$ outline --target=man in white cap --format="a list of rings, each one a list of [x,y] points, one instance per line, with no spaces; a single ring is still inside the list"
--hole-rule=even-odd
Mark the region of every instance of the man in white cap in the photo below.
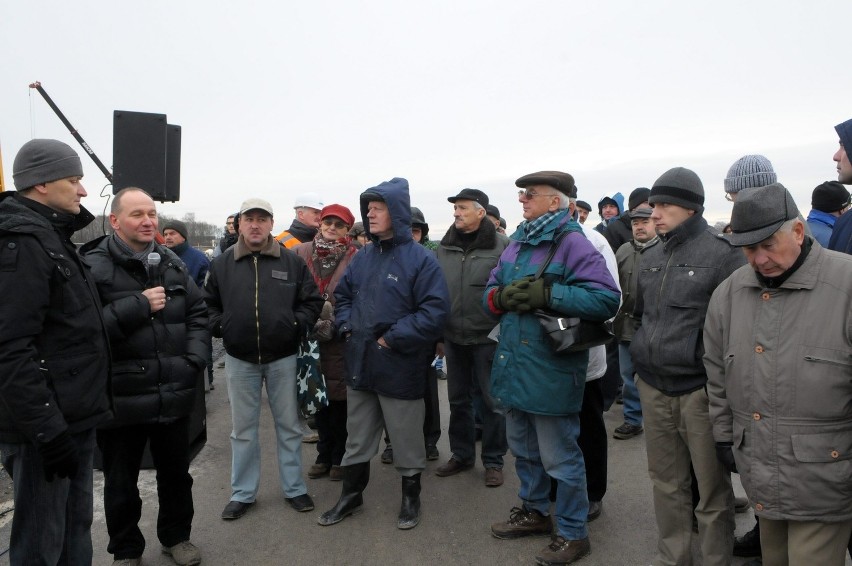
[[[275,426],[280,482],[287,502],[297,511],[306,512],[315,508],[303,479],[296,379],[296,356],[301,336],[313,328],[324,302],[304,260],[278,243],[272,236],[273,212],[268,201],[250,197],[240,208],[238,241],[212,262],[205,288],[205,297],[209,310],[212,336],[223,338],[226,353],[225,364],[233,426],[231,437],[232,456],[231,497],[221,516],[225,520],[234,520],[242,516],[256,500],[260,479],[259,417],[264,382]]]
[[[292,248],[301,243],[311,241],[315,237],[320,225],[320,214],[325,205],[323,200],[317,193],[305,193],[296,199],[294,206],[296,216],[289,228],[276,236],[277,240],[288,249]]]

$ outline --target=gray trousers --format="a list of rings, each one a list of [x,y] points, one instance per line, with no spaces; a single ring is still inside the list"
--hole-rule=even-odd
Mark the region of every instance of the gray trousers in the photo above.
[[[852,521],[835,523],[771,520],[761,517],[759,521],[763,562],[764,566],[802,566],[818,564],[822,566],[843,566],[845,562],[846,549],[852,527]]]
[[[378,452],[383,429],[386,429],[394,449],[394,464],[401,476],[409,477],[420,473],[425,469],[426,457],[423,429],[425,406],[423,399],[405,400],[391,398],[367,391],[358,391],[347,386],[347,433],[346,450],[340,466],[369,462]]]
[[[691,566],[693,562],[691,552],[693,510],[692,505],[690,463],[694,469],[701,498],[694,512],[699,528],[698,538],[703,566],[729,566],[732,562],[734,523],[733,494],[730,475],[717,460],[709,412],[708,396],[703,389],[675,397],[665,395],[639,378],[636,382],[639,390],[644,422],[649,475],[652,482],[655,514],[659,533],[657,554],[653,566]]]

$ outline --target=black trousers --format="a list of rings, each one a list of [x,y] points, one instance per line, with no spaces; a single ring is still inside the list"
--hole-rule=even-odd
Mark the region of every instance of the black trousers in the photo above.
[[[618,394],[618,391],[622,384],[618,350],[618,341],[614,340],[606,345],[606,358],[607,368],[605,374],[599,379],[602,391],[602,411],[608,411],[614,402]]]
[[[423,432],[426,446],[436,445],[441,435],[440,410],[440,405],[438,393],[437,372],[432,366],[427,373],[427,381],[426,392],[424,398],[426,412],[425,413]]]
[[[316,421],[319,438],[317,445],[318,454],[315,462],[332,465],[340,465],[345,449],[347,437],[347,400],[329,400],[329,405],[321,409],[316,415]]]
[[[142,503],[137,485],[140,467],[146,444],[150,440],[150,449],[156,471],[159,508],[157,523],[157,537],[164,546],[172,546],[189,539],[194,511],[191,488],[194,481],[189,473],[189,418],[185,417],[171,424],[135,425],[97,431],[97,442],[103,457],[105,515],[109,537],[108,551],[117,559],[141,557],[145,548],[145,539],[138,525],[141,515]]]
[[[584,395],[580,415],[580,433],[578,439],[578,443],[584,458],[586,471],[588,500],[593,501],[601,501],[606,493],[607,483],[607,434],[603,417],[604,405],[604,399],[601,379],[596,379],[585,383]]]

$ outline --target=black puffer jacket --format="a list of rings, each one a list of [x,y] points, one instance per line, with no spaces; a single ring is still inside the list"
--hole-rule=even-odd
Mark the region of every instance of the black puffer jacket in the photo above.
[[[304,260],[283,246],[270,236],[264,248],[255,254],[247,248],[241,236],[237,243],[212,262],[204,292],[210,315],[210,328],[214,336],[223,338],[224,347],[229,355],[250,363],[263,364],[296,354],[301,337],[314,327],[324,302]]]
[[[69,238],[72,233],[90,223],[94,217],[84,209],[76,216],[58,213],[14,192],[0,193],[0,303],[0,442],[47,442],[66,430],[73,433],[91,429],[112,417],[109,390],[109,350],[97,292],[86,273],[85,261],[80,258]]]
[[[614,252],[615,252],[625,243],[633,239],[632,230],[632,223],[628,212],[624,212],[618,218],[611,221],[603,232],[604,235]]]
[[[104,318],[109,334],[113,355],[112,381],[116,417],[107,427],[112,428],[134,424],[168,423],[190,414],[193,409],[199,375],[206,364],[208,333],[206,308],[202,294],[177,256],[164,246],[156,245],[155,250],[162,258],[159,268],[159,279],[166,291],[167,303],[165,308],[151,315],[148,299],[142,294],[148,279],[146,267],[141,261],[130,257],[116,245],[111,236],[105,236],[86,244],[81,250],[90,265],[104,308]]]

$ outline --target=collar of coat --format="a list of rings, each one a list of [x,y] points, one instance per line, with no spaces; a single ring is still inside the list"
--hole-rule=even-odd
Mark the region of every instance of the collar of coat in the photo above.
[[[270,233],[263,248],[259,251],[260,255],[270,256],[276,258],[280,257],[281,253],[281,245]],[[240,235],[234,247],[234,257],[235,261],[238,261],[244,257],[253,255],[253,251],[248,248],[242,235]]]
[[[473,242],[468,249],[490,249],[496,247],[496,229],[492,221],[484,217],[481,222]],[[440,243],[443,246],[451,246],[463,248],[463,243],[459,232],[455,226],[452,224]]]
[[[695,237],[705,230],[708,225],[706,221],[700,213],[696,213],[684,221],[672,230],[667,233],[660,236],[666,250],[670,249]]]

